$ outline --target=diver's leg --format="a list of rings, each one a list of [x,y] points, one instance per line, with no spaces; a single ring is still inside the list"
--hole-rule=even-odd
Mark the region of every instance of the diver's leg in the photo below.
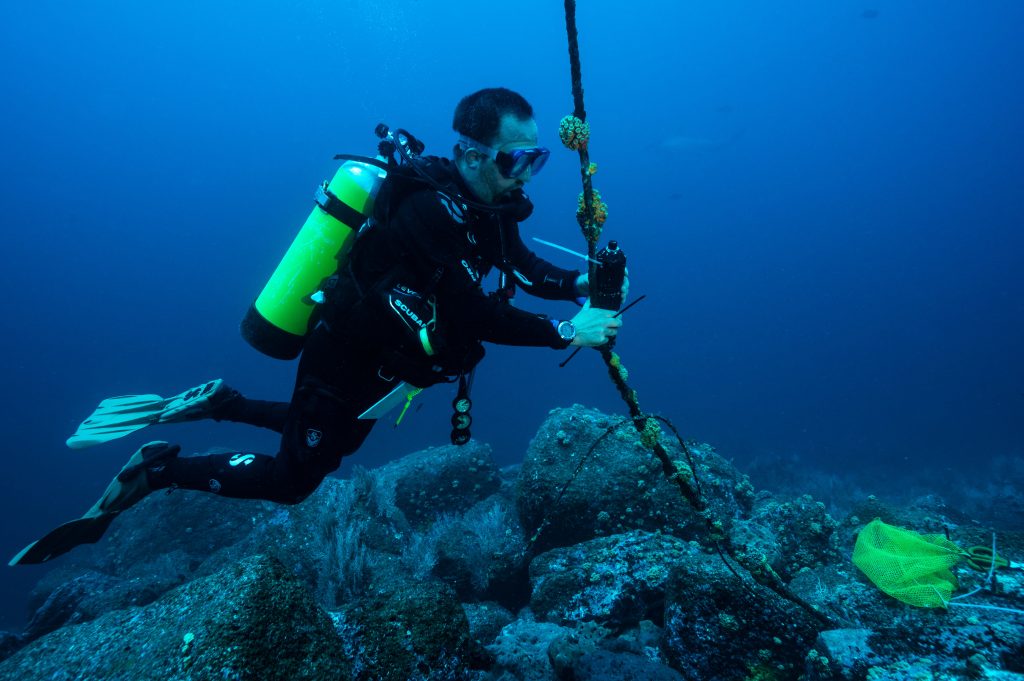
[[[268,429],[278,433],[282,433],[287,419],[289,408],[289,402],[257,400],[246,398],[235,390],[233,395],[211,412],[210,418],[217,421],[226,421],[242,423]]]
[[[246,452],[175,458],[160,469],[147,471],[149,484],[154,488],[176,487],[213,492],[227,497],[261,499],[291,504],[300,502],[313,492],[324,478],[339,466],[342,458],[356,451],[368,435],[376,421],[358,419],[358,415],[390,391],[394,384],[379,377],[377,364],[328,334],[315,332],[308,341],[300,364],[296,387],[283,428],[280,452],[275,456]]]
[[[261,499],[289,504],[298,503],[311,494],[327,475],[339,467],[342,457],[357,450],[371,430],[375,422],[371,420],[360,421],[352,408],[321,388],[307,385],[296,393],[281,442],[281,449],[276,456],[247,452],[239,452],[190,457],[180,457],[167,462],[161,470],[147,470],[149,484],[155,489],[170,487],[207,491],[233,498]]]
[[[104,399],[66,442],[71,449],[85,448],[123,437],[151,425],[177,423],[207,419],[222,420],[237,420],[281,432],[288,404],[247,400],[220,378],[205,382],[176,395],[165,398],[155,394],[118,396]]]

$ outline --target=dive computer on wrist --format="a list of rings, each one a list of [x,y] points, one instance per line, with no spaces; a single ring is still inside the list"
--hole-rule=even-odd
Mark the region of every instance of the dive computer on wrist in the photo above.
[[[558,323],[556,327],[557,332],[562,340],[570,344],[573,342],[576,336],[577,332],[576,328],[572,321],[566,320]]]

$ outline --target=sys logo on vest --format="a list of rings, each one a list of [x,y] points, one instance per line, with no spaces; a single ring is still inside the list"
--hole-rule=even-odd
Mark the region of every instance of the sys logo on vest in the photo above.
[[[247,466],[254,462],[256,458],[254,454],[248,453],[241,453],[241,452],[232,456],[229,461],[229,465],[233,467],[241,466]]]
[[[458,204],[450,197],[441,192],[437,192],[441,204],[457,224],[465,224],[465,207]]]

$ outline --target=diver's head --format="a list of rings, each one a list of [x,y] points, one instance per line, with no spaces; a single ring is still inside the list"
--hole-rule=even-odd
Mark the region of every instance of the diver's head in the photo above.
[[[532,175],[541,169],[550,154],[548,150],[537,146],[538,132],[531,105],[520,95],[506,88],[487,88],[469,95],[458,102],[453,121],[453,129],[460,135],[454,150],[455,161],[461,175],[477,197],[486,203],[496,203],[505,199],[531,179]]]

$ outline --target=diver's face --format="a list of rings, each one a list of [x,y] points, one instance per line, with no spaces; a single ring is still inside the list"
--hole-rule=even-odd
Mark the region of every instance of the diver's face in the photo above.
[[[533,118],[521,120],[510,113],[501,117],[498,134],[490,146],[498,152],[510,152],[517,149],[526,149],[536,147],[538,140],[538,126]],[[477,189],[483,200],[493,203],[506,199],[513,190],[523,187],[531,178],[531,172],[529,168],[515,178],[507,178],[502,175],[493,159],[485,157],[480,161],[479,172],[480,185]],[[484,192],[490,195],[485,197]]]

